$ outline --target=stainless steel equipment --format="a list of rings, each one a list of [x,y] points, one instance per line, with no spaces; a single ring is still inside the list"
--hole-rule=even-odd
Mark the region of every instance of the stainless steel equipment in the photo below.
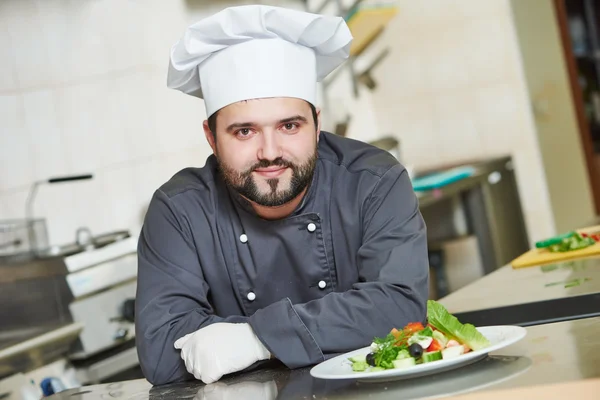
[[[92,358],[96,363],[108,352],[129,351],[134,347],[134,305],[137,269],[136,240],[126,230],[89,238],[90,240],[61,247],[60,251],[42,256],[33,254],[0,257],[0,319],[2,323],[2,335],[0,339],[0,352],[44,333],[76,324],[82,328],[78,335],[66,349],[63,341],[59,352],[52,348],[55,344],[49,342],[41,349],[20,355],[17,362],[12,358],[14,364],[6,366],[6,360],[0,360],[3,367],[0,371],[0,378],[13,373],[34,369],[53,361],[58,357],[68,357],[71,361],[84,363]],[[137,362],[135,356],[129,364]]]
[[[93,175],[87,174],[85,175],[69,176],[52,178],[34,182],[31,188],[27,198],[25,214],[26,214],[26,219],[16,219],[0,221],[0,256],[44,256],[57,249],[50,249],[45,218],[33,218],[33,206],[38,187],[43,184],[53,184],[91,179]]]
[[[38,252],[48,247],[48,236],[45,219],[34,219],[30,220],[24,219],[0,220],[0,256],[18,255],[24,253]],[[31,237],[35,238],[33,243]]]

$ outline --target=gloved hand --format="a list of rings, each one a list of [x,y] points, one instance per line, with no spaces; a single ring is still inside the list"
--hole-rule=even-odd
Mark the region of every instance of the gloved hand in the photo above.
[[[173,346],[181,351],[181,357],[185,363],[187,371],[197,379],[207,384],[217,381],[224,375],[242,370],[261,360],[270,359],[270,353],[256,336],[249,324],[245,323],[215,323],[178,339]]]

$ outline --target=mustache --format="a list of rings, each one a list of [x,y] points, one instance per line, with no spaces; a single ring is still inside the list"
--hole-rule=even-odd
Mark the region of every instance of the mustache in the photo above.
[[[295,168],[295,165],[291,162],[280,157],[273,160],[269,160],[263,159],[258,162],[248,169],[244,174],[248,176],[255,170],[261,168],[267,168],[272,166],[283,167],[287,167],[293,169]]]

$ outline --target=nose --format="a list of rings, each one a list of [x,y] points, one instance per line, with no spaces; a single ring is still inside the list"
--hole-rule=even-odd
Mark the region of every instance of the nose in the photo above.
[[[276,132],[263,132],[262,137],[262,141],[259,148],[258,153],[258,159],[274,160],[282,156],[282,150]]]

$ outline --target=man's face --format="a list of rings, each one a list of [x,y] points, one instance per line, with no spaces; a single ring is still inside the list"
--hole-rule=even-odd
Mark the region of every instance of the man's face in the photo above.
[[[227,106],[218,112],[216,120],[216,138],[207,132],[207,137],[219,164],[225,182],[243,196],[261,206],[276,207],[287,203],[295,198],[308,186],[312,179],[317,157],[318,128],[316,130],[310,105],[303,100],[292,98],[267,98],[240,102]]]

